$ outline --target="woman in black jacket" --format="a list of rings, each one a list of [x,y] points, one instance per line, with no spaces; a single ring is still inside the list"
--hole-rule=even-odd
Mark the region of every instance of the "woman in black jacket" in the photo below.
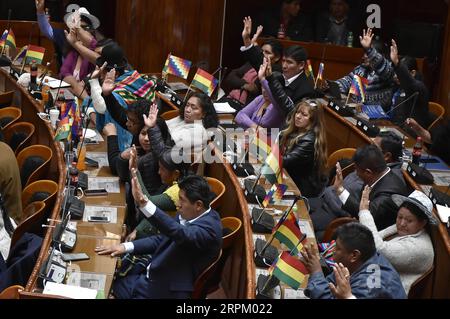
[[[295,111],[288,121],[288,126],[281,134],[281,150],[283,157],[283,166],[292,178],[303,195],[309,198],[319,196],[325,186],[327,181],[325,172],[327,153],[327,149],[326,134],[324,126],[324,119],[323,108],[319,103],[314,100],[308,100],[300,102],[296,107]]]

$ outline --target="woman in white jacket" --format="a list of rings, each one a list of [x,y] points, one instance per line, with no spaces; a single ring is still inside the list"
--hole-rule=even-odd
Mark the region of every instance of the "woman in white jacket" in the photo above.
[[[368,209],[369,205],[369,200],[370,188],[366,186],[363,193],[360,205],[359,221],[370,229],[373,234],[377,250],[385,256],[399,273],[406,294],[408,294],[412,284],[421,276],[432,267],[434,259],[434,254],[433,245],[427,229],[429,225],[435,225],[436,221],[432,215],[433,206],[431,200],[423,193],[419,191],[415,191],[407,197],[399,195],[392,195],[392,199],[399,208],[397,218],[395,224],[379,232],[376,227],[373,217]]]

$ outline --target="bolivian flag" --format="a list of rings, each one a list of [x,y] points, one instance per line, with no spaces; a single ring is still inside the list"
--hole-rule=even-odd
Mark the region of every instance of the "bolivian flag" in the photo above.
[[[276,184],[274,183],[282,184],[283,179],[282,174],[282,159],[280,151],[278,142],[272,144],[271,151],[270,155],[267,158],[261,170],[261,172],[271,184]]]
[[[279,242],[284,244],[288,247],[292,254],[297,255],[299,251],[303,248],[301,244],[301,241],[304,237],[296,221],[294,222],[290,219],[286,219],[275,232],[274,237],[279,240]]]
[[[281,281],[285,283],[291,287],[296,290],[300,287],[305,278],[308,273],[308,271],[303,263],[299,260],[287,252],[283,252],[277,262],[273,270],[272,274],[278,278]]]
[[[25,64],[30,64],[34,61],[32,60],[36,61],[37,64],[41,64],[43,60],[45,52],[45,48],[33,45],[29,45],[28,48],[25,58]]]
[[[209,96],[211,96],[215,89],[218,83],[218,80],[213,77],[212,75],[205,71],[199,68],[192,82],[192,86],[193,85],[202,91]]]

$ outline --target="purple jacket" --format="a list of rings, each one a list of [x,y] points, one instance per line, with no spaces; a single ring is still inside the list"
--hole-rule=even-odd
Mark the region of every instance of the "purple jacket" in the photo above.
[[[257,114],[259,110],[265,101],[263,95],[258,96],[243,109],[238,113],[235,119],[236,123],[245,129],[250,127],[255,124],[260,126],[264,128],[280,128],[284,125],[285,119],[285,115],[283,111],[278,104],[274,98],[266,80],[264,80],[261,84],[268,94],[271,102],[262,118]]]
[[[68,53],[64,60],[63,64],[60,71],[60,77],[63,79],[68,76],[72,76],[76,66],[79,53],[74,49]],[[80,73],[79,77],[81,81],[83,79],[96,68],[95,66],[88,61],[88,60],[84,58],[80,69]],[[97,40],[93,39],[90,44],[89,49],[94,50],[97,44]]]

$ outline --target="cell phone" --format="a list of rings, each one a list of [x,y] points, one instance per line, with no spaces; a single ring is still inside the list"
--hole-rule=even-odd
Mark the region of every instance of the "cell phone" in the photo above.
[[[88,190],[90,189],[86,190],[85,189],[84,193],[86,197],[101,196],[107,196],[108,194],[107,190],[105,189],[96,189]]]
[[[66,262],[73,261],[77,261],[88,260],[91,258],[85,253],[63,253],[62,255],[62,259]]]
[[[105,223],[109,223],[110,221],[110,217],[106,216],[89,216],[88,218],[88,222],[92,222]]]

